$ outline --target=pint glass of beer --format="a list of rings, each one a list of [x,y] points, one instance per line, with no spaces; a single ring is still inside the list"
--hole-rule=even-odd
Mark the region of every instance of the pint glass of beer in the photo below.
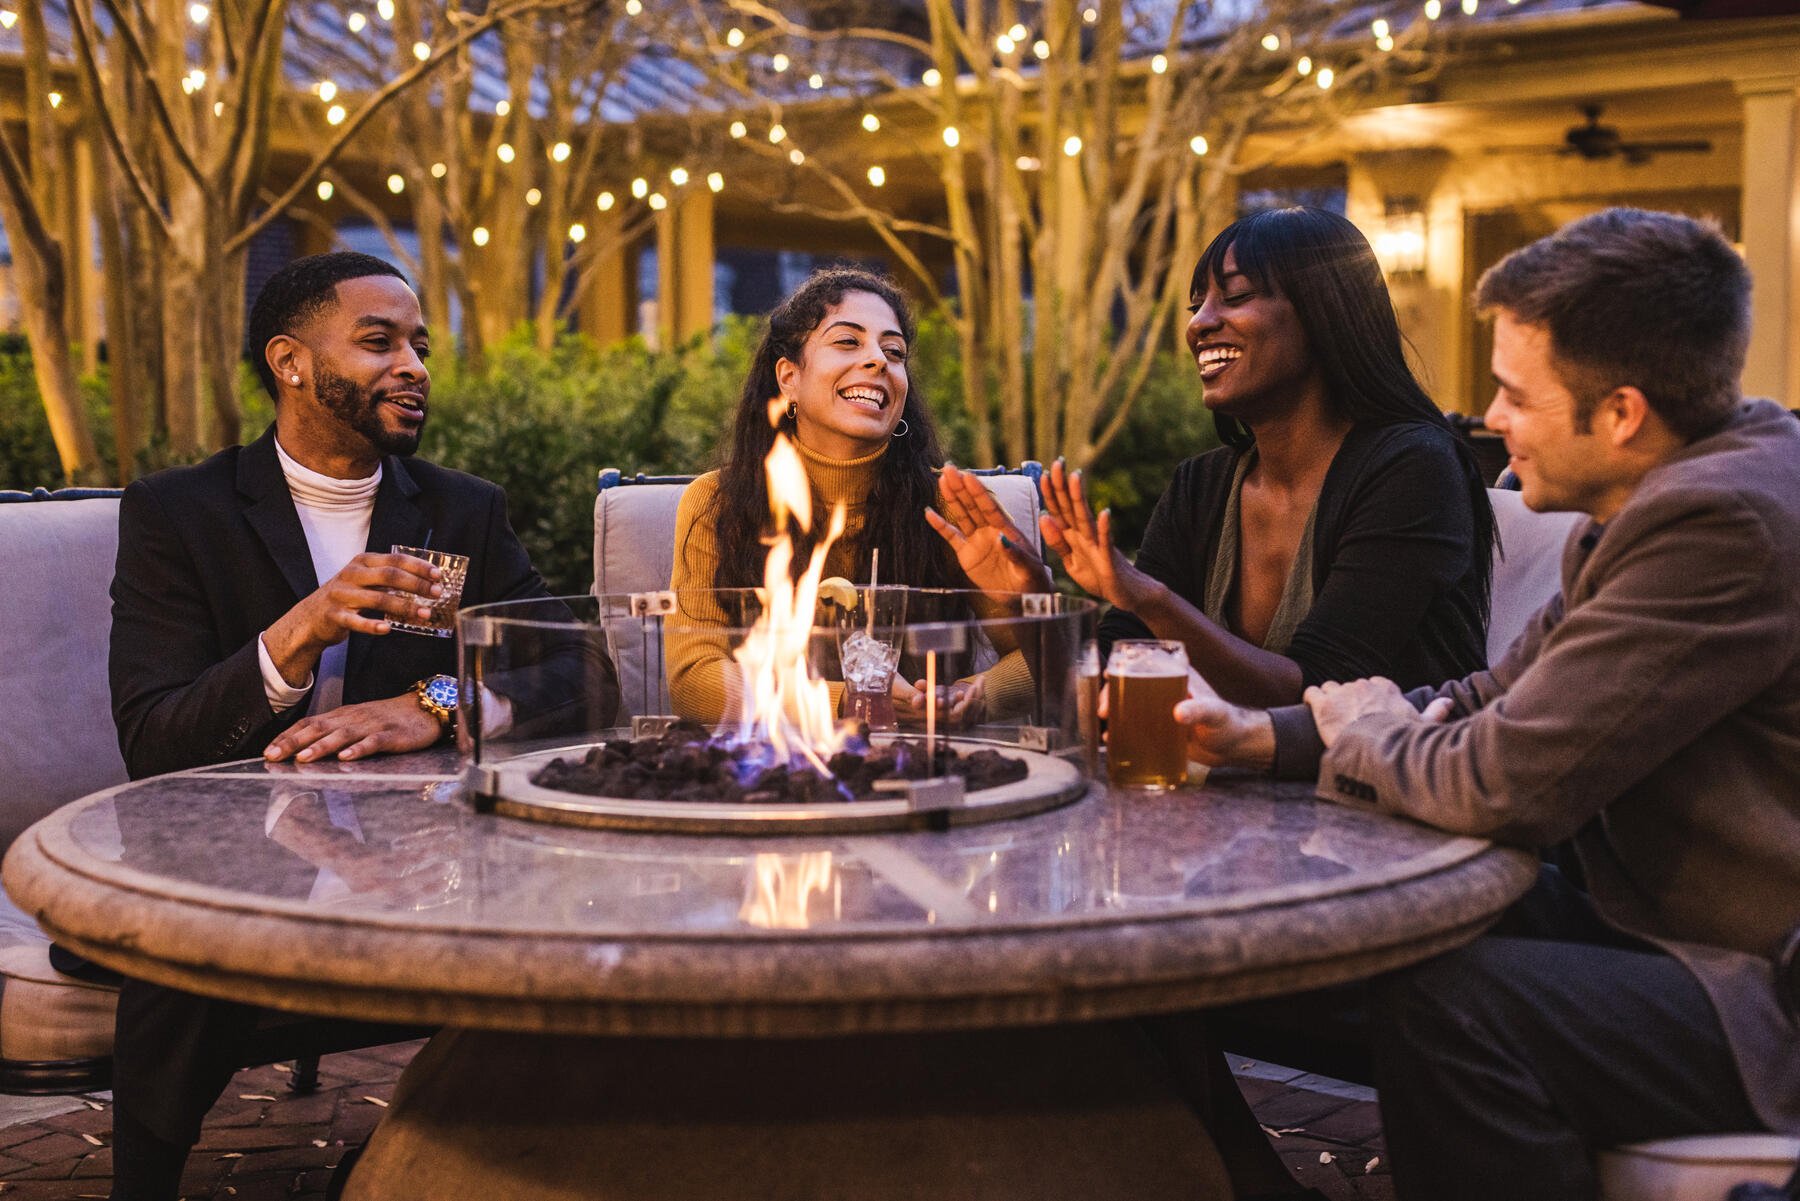
[[[1184,645],[1177,641],[1149,640],[1121,640],[1113,645],[1106,666],[1108,686],[1108,719],[1107,750],[1110,780],[1114,785],[1163,791],[1181,786],[1186,780],[1186,739],[1172,711],[1185,698],[1188,661]]]

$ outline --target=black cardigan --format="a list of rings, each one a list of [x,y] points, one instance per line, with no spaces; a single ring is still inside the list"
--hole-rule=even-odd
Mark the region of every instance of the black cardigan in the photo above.
[[[1305,685],[1385,675],[1405,689],[1459,678],[1486,666],[1483,586],[1475,569],[1475,527],[1469,483],[1451,431],[1427,422],[1354,426],[1334,457],[1321,490],[1314,527],[1313,605],[1296,630],[1286,654],[1300,665]],[[1202,609],[1234,468],[1242,451],[1224,447],[1181,463],[1149,520],[1136,565],[1196,607]],[[1117,639],[1154,636],[1134,614],[1114,609],[1102,620],[1099,635],[1103,651]]]

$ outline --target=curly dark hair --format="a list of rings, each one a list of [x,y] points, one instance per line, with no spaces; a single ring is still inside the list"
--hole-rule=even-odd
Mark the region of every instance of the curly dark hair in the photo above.
[[[382,259],[358,252],[333,252],[303,257],[286,264],[267,280],[255,299],[247,322],[245,351],[270,397],[278,399],[275,374],[267,361],[266,349],[272,337],[292,333],[336,302],[336,285],[347,280],[383,275],[393,276],[411,285],[403,273]]]
[[[890,279],[862,270],[830,267],[815,273],[772,313],[742,388],[731,437],[720,468],[719,489],[705,518],[714,524],[719,555],[713,585],[719,588],[755,587],[761,583],[770,510],[763,464],[776,436],[768,417],[769,401],[780,394],[775,368],[780,359],[801,363],[807,337],[850,292],[865,292],[880,298],[892,308],[909,349],[915,341],[916,326],[906,297]],[[944,463],[934,423],[916,380],[910,380],[902,412],[907,434],[892,439],[866,504],[867,519],[857,555],[857,579],[867,579],[871,550],[880,547],[883,579],[915,586],[966,587],[951,550],[924,520],[923,510],[936,501],[937,484],[934,471]],[[803,568],[823,521],[811,533],[794,528],[796,575]],[[794,420],[783,418],[784,433],[794,436]]]

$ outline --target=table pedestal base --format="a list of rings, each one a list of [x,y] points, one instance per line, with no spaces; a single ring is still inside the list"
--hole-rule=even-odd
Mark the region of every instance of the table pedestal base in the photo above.
[[[406,1201],[450,1197],[544,1201],[773,1201],[999,1201],[1223,1201],[1232,1195],[1206,1130],[1177,1093],[1168,1069],[1131,1022],[1044,1029],[802,1040],[580,1039],[450,1029],[435,1036],[405,1071],[388,1113],[347,1182],[345,1201]]]

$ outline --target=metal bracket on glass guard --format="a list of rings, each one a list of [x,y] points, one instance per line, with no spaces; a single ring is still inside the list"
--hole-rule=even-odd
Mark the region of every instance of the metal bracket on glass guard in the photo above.
[[[638,739],[659,737],[667,733],[670,728],[680,720],[676,715],[634,715],[631,720],[632,737]]]
[[[462,639],[465,646],[474,646],[489,647],[499,645],[499,636],[497,623],[490,618],[478,616],[465,616],[460,619]]]
[[[905,635],[907,650],[913,654],[946,653],[960,653],[967,648],[967,628],[961,625],[927,625],[907,629]]]
[[[678,610],[677,594],[672,590],[629,593],[628,600],[631,616],[643,617],[673,614]]]
[[[1054,614],[1056,600],[1056,593],[1028,593],[1021,596],[1022,616],[1049,616]]]
[[[912,811],[936,811],[963,808],[965,801],[964,778],[952,775],[928,779],[878,780],[873,785],[876,792],[902,795]]]
[[[1051,727],[1028,725],[1020,725],[1017,734],[1017,742],[1021,748],[1032,751],[1048,753],[1058,750],[1062,743],[1062,731]]]
[[[500,775],[495,769],[476,764],[470,764],[464,768],[461,779],[463,788],[473,800],[475,811],[480,812],[493,812],[492,799],[500,795],[502,788]]]

